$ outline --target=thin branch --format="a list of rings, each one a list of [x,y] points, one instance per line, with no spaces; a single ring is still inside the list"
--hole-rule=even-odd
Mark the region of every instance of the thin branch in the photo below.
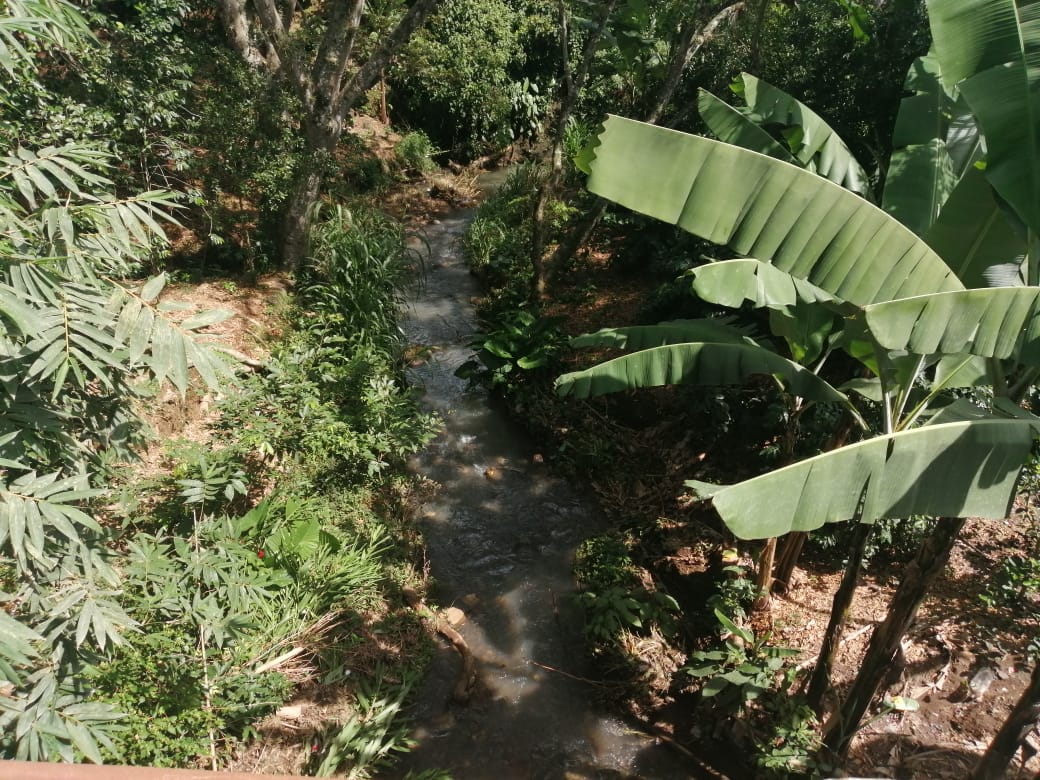
[[[338,96],[339,104],[336,112],[342,122],[357,102],[379,79],[381,74],[389,65],[392,59],[422,25],[426,19],[440,4],[441,0],[416,0],[391,34],[385,38],[380,46],[365,63],[343,86]]]

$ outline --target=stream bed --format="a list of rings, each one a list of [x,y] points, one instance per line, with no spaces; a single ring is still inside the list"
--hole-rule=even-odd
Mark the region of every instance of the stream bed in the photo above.
[[[597,706],[599,688],[585,652],[580,613],[574,603],[573,554],[580,540],[606,528],[591,500],[539,462],[534,444],[495,407],[483,391],[470,389],[453,371],[473,354],[467,344],[477,328],[473,298],[481,292],[462,259],[459,241],[474,211],[451,212],[425,230],[430,251],[425,288],[406,312],[403,324],[409,342],[431,348],[431,359],[410,371],[410,381],[422,391],[423,406],[444,418],[442,434],[414,460],[411,468],[442,486],[420,512],[419,523],[425,536],[435,603],[462,609],[466,621],[458,628],[473,653],[479,675],[477,691],[467,704],[452,704],[452,691],[461,670],[460,655],[447,643],[441,641],[412,711],[414,748],[391,773],[402,778],[409,770],[444,769],[456,780],[542,780],[590,778],[688,778],[695,774],[678,752]]]

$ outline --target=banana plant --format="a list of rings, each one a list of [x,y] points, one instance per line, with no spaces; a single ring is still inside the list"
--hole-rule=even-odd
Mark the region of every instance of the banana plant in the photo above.
[[[899,372],[892,364],[889,350],[904,349],[911,361],[922,367],[933,355],[959,358],[966,353],[987,359],[996,393],[1006,393],[1010,369],[1016,396],[1025,391],[1037,373],[1032,350],[1035,289],[991,291],[989,298],[966,285],[1009,280],[991,269],[1009,265],[1007,243],[996,242],[993,220],[1022,228],[1022,281],[1037,285],[1040,170],[1040,70],[1029,67],[1027,53],[1040,45],[1037,1],[971,0],[961,3],[934,1],[928,9],[943,89],[955,107],[961,96],[985,140],[986,158],[964,165],[961,178],[939,176],[925,179],[932,195],[914,200],[898,197],[887,203],[917,203],[925,218],[912,222],[924,239],[889,213],[827,179],[760,153],[615,117],[607,118],[592,163],[588,187],[593,193],[668,222],[748,257],[754,257],[861,310],[862,334],[875,347],[887,424],[883,436],[833,451],[807,461],[738,485],[705,490],[726,524],[743,538],[765,538],[780,530],[843,521],[925,514],[942,515],[896,594],[885,622],[878,628],[852,690],[827,736],[827,745],[840,752],[846,749],[927,587],[948,556],[965,516],[1005,517],[1036,430],[1036,419],[994,411],[983,417],[896,431],[917,370]],[[948,234],[955,221],[942,219],[947,204],[963,206],[971,191],[983,193],[986,219],[975,226],[977,242],[966,250],[951,249]],[[946,463],[945,452],[960,452],[958,490],[949,491],[949,478],[935,479],[935,457]],[[950,126],[944,132],[945,158],[938,152],[924,159],[952,168]],[[994,316],[1008,300],[1018,308],[1010,319]],[[934,333],[968,322],[946,341]],[[870,475],[867,479],[834,479],[835,468],[842,474]],[[772,519],[778,505],[785,507],[782,522]]]

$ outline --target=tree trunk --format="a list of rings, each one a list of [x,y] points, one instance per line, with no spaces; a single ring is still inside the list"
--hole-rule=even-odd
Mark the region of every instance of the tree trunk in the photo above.
[[[810,534],[806,532],[791,532],[785,538],[779,559],[775,568],[773,589],[775,593],[782,594],[787,593],[804,544]],[[844,446],[852,432],[857,427],[857,423],[851,414],[846,413],[843,418],[843,422],[826,445],[824,451],[828,452]]]
[[[1028,734],[1035,726],[1040,715],[1040,662],[1034,668],[1029,684],[989,746],[986,752],[972,775],[972,780],[1001,780],[1006,777],[1008,767]]]
[[[531,259],[533,273],[532,300],[541,300],[546,292],[547,276],[544,260],[545,245],[547,241],[547,220],[546,211],[549,204],[555,196],[563,176],[563,145],[566,126],[584,86],[593,62],[596,49],[618,0],[609,0],[602,7],[595,27],[589,31],[577,72],[572,77],[569,65],[569,27],[565,6],[560,2],[560,45],[563,65],[562,94],[560,104],[553,120],[553,141],[551,155],[551,167],[548,175],[538,190],[533,213]]]
[[[933,530],[923,542],[914,559],[908,566],[893,598],[886,619],[875,630],[855,681],[830,729],[824,737],[825,746],[840,758],[844,758],[862,719],[882,682],[890,665],[898,655],[902,639],[915,617],[918,609],[930,586],[946,565],[959,534],[965,523],[964,518],[938,518]]]
[[[774,571],[773,592],[782,595],[786,594],[789,590],[792,577],[805,542],[808,538],[808,532],[791,532],[784,537],[784,542]]]
[[[289,271],[296,271],[306,258],[312,210],[321,195],[325,158],[334,154],[351,110],[364,94],[377,83],[391,61],[442,0],[413,0],[392,32],[382,38],[377,48],[350,77],[346,77],[346,66],[351,62],[367,0],[339,0],[322,4],[319,12],[325,28],[315,47],[305,47],[293,40],[298,6],[296,1],[252,0],[250,6],[256,15],[247,14],[246,0],[216,0],[231,46],[249,62],[259,62],[260,55],[251,45],[250,25],[254,22],[261,28],[267,51],[265,61],[270,72],[285,78],[302,104],[307,157],[305,168],[299,175],[286,205],[281,236],[282,263]]]
[[[766,540],[765,546],[760,554],[755,582],[757,595],[752,607],[752,612],[759,612],[767,610],[770,604],[773,565],[777,543],[777,539],[773,537]]]
[[[300,177],[287,203],[282,232],[282,262],[285,268],[294,274],[306,260],[309,250],[309,236],[314,207],[320,196],[324,178],[315,166]]]
[[[839,645],[847,620],[865,555],[866,545],[875,526],[857,522],[849,557],[843,572],[842,579],[833,599],[829,622],[821,646],[818,658],[808,685],[807,700],[818,716],[822,714],[823,699],[830,686],[830,678]]]

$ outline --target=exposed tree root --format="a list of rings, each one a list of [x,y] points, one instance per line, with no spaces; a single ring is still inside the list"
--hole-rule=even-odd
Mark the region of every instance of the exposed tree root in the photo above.
[[[424,603],[416,591],[410,588],[403,588],[403,594],[410,607],[418,612],[426,626],[448,640],[462,658],[462,669],[452,693],[452,700],[461,705],[469,702],[477,682],[476,664],[471,651],[461,634],[440,615],[435,612]]]

